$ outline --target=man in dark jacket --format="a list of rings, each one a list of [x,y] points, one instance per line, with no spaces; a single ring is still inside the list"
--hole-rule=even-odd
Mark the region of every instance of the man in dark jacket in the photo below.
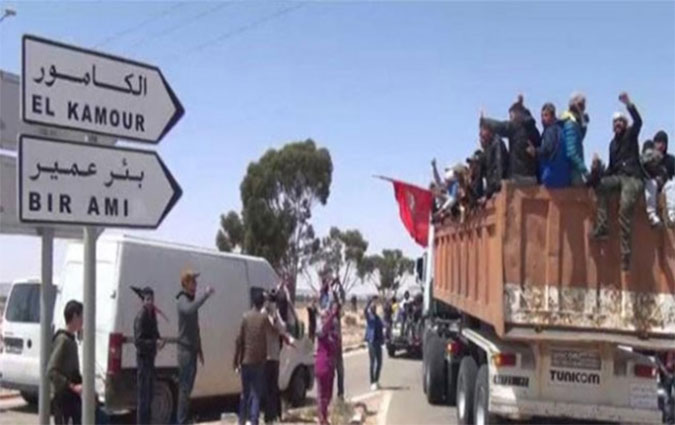
[[[521,184],[537,184],[537,159],[527,152],[530,145],[536,148],[540,147],[541,137],[539,132],[536,127],[536,123],[529,110],[524,106],[522,95],[518,95],[518,100],[509,108],[509,121],[499,121],[487,118],[481,117],[481,124],[487,126],[496,134],[502,137],[507,137],[509,141],[509,179]]]
[[[507,177],[509,154],[502,139],[493,132],[490,126],[486,125],[480,125],[480,137],[481,143],[484,153],[484,160],[485,194],[486,199],[490,199],[494,194],[500,191],[501,187],[501,181]]]
[[[655,148],[661,152],[663,156],[662,164],[665,172],[663,176],[662,190],[665,195],[668,221],[671,226],[675,224],[675,182],[672,177],[675,177],[675,156],[668,153],[668,136],[666,132],[660,129],[655,135],[653,139]]]
[[[189,411],[189,400],[194,384],[197,368],[197,358],[204,365],[204,360],[200,335],[198,310],[213,293],[214,289],[209,285],[201,296],[196,297],[197,281],[199,274],[187,269],[182,272],[181,279],[182,290],[177,296],[178,323],[177,360],[179,371],[177,415],[178,424],[187,424]]]
[[[613,120],[614,137],[610,144],[609,166],[606,173],[596,188],[597,200],[598,204],[595,227],[590,237],[597,240],[608,238],[608,199],[611,193],[620,192],[619,220],[621,248],[621,260],[622,270],[626,271],[630,270],[632,221],[634,213],[634,207],[644,189],[643,180],[644,176],[640,162],[640,154],[638,140],[639,133],[642,125],[642,120],[636,108],[626,93],[621,93],[619,97],[620,101],[625,104],[633,120],[633,124],[629,127],[627,118],[621,113],[614,113]]]
[[[143,305],[136,317],[134,323],[134,343],[136,348],[137,360],[137,424],[149,424],[151,419],[151,404],[153,396],[153,391],[155,368],[155,359],[158,349],[162,348],[163,344],[158,331],[157,318],[154,303],[154,291],[149,287],[145,287],[139,292],[143,299]]]
[[[80,373],[78,347],[74,336],[82,330],[83,318],[83,306],[79,301],[71,300],[65,305],[64,316],[66,323],[66,329],[58,330],[53,339],[53,346],[47,367],[47,373],[52,387],[52,406],[55,425],[68,424],[71,420],[73,425],[81,424],[81,407],[82,377]]]

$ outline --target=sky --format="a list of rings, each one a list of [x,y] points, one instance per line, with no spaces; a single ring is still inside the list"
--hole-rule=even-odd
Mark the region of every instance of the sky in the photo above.
[[[506,119],[508,107],[521,92],[528,107],[537,114],[543,102],[552,101],[562,112],[572,91],[581,90],[587,95],[587,109],[591,119],[584,146],[588,163],[594,152],[607,159],[612,113],[623,108],[617,94],[627,90],[644,119],[641,141],[663,128],[675,139],[675,3],[634,1],[564,2],[541,1],[459,2],[387,1],[242,2],[0,2],[1,7],[14,7],[18,15],[0,22],[0,69],[20,74],[21,34],[29,33],[158,65],[185,108],[187,114],[156,148],[184,191],[183,197],[156,232],[136,232],[150,237],[214,248],[220,213],[240,209],[239,185],[249,163],[258,159],[267,149],[310,138],[330,150],[334,166],[333,181],[328,205],[315,208],[313,222],[320,236],[332,226],[359,229],[370,243],[370,253],[397,247],[413,259],[423,252],[409,237],[399,219],[391,185],[371,177],[376,173],[426,186],[431,176],[430,159],[446,165],[462,161],[478,147],[478,119],[481,108],[491,117]],[[40,249],[38,238],[0,235],[0,281],[39,275]],[[64,242],[56,243],[55,268],[63,261]]]

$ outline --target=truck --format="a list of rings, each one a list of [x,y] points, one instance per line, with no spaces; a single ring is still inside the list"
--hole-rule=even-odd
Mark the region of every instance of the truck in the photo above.
[[[621,272],[617,220],[618,202],[610,203],[610,239],[594,242],[588,236],[594,223],[595,203],[587,188],[548,189],[540,186],[520,187],[504,182],[501,190],[488,204],[462,221],[431,224],[427,250],[417,263],[417,276],[423,282],[425,328],[423,336],[422,385],[429,403],[456,405],[458,424],[493,424],[501,418],[524,420],[534,417],[637,423],[660,423],[664,417],[660,409],[657,354],[675,347],[675,231],[650,228],[642,202],[636,205],[632,234],[633,251],[630,271]]]

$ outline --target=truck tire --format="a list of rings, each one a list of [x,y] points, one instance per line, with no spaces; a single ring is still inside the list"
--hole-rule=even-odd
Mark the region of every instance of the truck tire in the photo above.
[[[450,406],[456,406],[457,381],[458,375],[458,371],[459,367],[455,363],[451,364],[446,361],[446,404]]]
[[[308,383],[307,384],[308,378],[306,370],[302,367],[300,367],[295,370],[293,374],[287,390],[287,399],[292,407],[300,407],[305,403],[306,399]]]
[[[446,376],[444,352],[445,348],[442,339],[436,335],[430,335],[427,341],[426,360],[426,374],[425,378],[427,391],[426,393],[428,402],[433,405],[441,404],[445,399],[445,389],[446,385],[445,380]]]
[[[387,353],[389,358],[395,358],[396,356],[396,347],[392,344],[388,344],[386,345]]]
[[[489,411],[489,378],[488,367],[484,364],[479,369],[477,375],[474,396],[474,412],[473,416],[475,421],[475,425],[485,425],[497,423],[498,418],[494,415],[491,415]]]
[[[457,385],[456,399],[457,421],[459,425],[466,425],[473,424],[473,409],[474,411],[473,401],[475,390],[475,384],[477,373],[477,368],[476,363],[472,357],[467,356],[462,359],[460,364]]]
[[[24,401],[30,405],[37,405],[38,403],[38,394],[33,393],[31,392],[21,391],[20,394]]]
[[[156,380],[153,387],[153,398],[151,404],[151,422],[154,424],[163,424],[174,423],[174,416],[177,403],[176,402],[176,394],[170,381],[166,380]]]

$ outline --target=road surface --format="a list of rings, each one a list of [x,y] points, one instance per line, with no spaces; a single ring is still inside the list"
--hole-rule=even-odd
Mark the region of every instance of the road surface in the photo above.
[[[403,358],[389,359],[385,354],[380,382],[382,386],[381,392],[386,395],[383,400],[390,398],[389,402],[384,402],[382,408],[387,407],[385,424],[398,425],[411,425],[456,424],[456,414],[454,409],[446,406],[431,406],[427,403],[421,388],[421,361]],[[345,366],[346,376],[345,389],[347,398],[359,397],[370,393],[370,385],[368,375],[368,354],[365,349],[345,354]],[[37,424],[37,407],[28,405],[19,397],[0,401],[0,424],[33,425]],[[200,420],[207,421],[218,420],[222,411],[234,412],[236,408],[236,400],[213,400],[194,405],[195,412]],[[114,418],[114,423],[128,423],[133,420],[132,416]],[[315,389],[309,395],[311,400],[316,398]]]

